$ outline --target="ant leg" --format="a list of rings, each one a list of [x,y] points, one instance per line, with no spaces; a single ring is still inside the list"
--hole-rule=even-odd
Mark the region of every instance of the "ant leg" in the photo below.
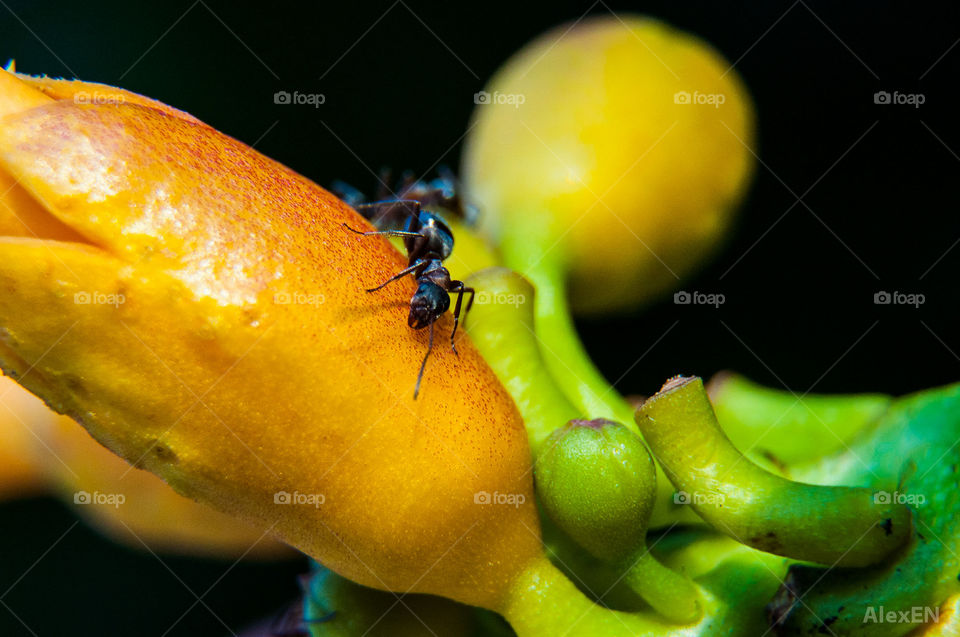
[[[414,394],[414,400],[417,399],[427,360],[432,350],[434,338],[434,323],[430,323],[429,328],[429,343],[427,352],[423,359],[416,383]]]
[[[412,199],[388,199],[367,203],[359,204],[356,209],[376,208],[392,204],[392,205],[404,208],[407,216],[416,218],[419,214],[422,203],[418,200]]]
[[[359,204],[351,207],[379,228],[386,222],[397,219],[402,220],[409,218],[415,219],[419,216],[421,205],[419,200],[394,198]],[[399,208],[402,214],[398,217],[393,212]],[[364,212],[371,209],[372,213]]]
[[[399,272],[395,275],[388,279],[377,287],[366,290],[368,293],[378,291],[390,283],[416,271],[418,267],[422,267],[422,263],[416,263]]]
[[[454,338],[458,328],[462,301],[464,294],[470,294],[470,298],[468,302],[467,307],[464,313],[464,319],[472,306],[475,295],[475,288],[466,287],[462,282],[457,282],[459,286],[457,291],[459,292],[454,311],[454,327],[451,334],[451,347],[455,354],[459,355],[455,345]]]
[[[380,202],[375,202],[371,205],[393,204],[394,207],[400,207],[403,211],[403,215],[400,219],[404,220],[409,219],[417,220],[421,210],[421,201],[414,199],[393,199]],[[393,209],[391,207],[388,212]]]
[[[418,233],[392,230],[376,231],[363,231],[357,230],[343,222],[343,226],[356,234],[364,236],[381,235],[401,237],[418,237],[423,238],[424,235]]]

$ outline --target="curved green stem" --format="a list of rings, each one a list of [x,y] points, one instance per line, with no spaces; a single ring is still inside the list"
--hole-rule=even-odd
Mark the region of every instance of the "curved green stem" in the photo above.
[[[673,627],[646,613],[626,613],[609,610],[590,601],[558,570],[548,560],[544,559],[532,563],[514,583],[501,608],[497,609],[509,622],[519,637],[542,637],[548,635],[565,635],[569,637],[665,637],[672,634]]]
[[[699,589],[692,581],[661,563],[644,548],[641,554],[626,564],[624,578],[629,586],[658,612],[670,620],[679,624],[685,624],[697,621],[702,613]]]
[[[558,384],[578,407],[593,418],[607,418],[626,423],[632,422],[634,410],[602,375],[596,367],[583,346],[575,327],[566,298],[567,293],[563,270],[556,263],[545,259],[527,272],[537,291],[536,316],[536,328],[544,358],[548,368]]]
[[[510,393],[523,417],[534,457],[538,456],[540,448],[553,431],[574,419],[582,417],[582,413],[571,403],[557,385],[544,363],[534,330],[534,290],[522,277],[505,268],[488,268],[469,277],[466,283],[477,290],[474,305],[465,324],[465,328],[487,362]]]
[[[537,335],[546,365],[556,382],[578,409],[591,418],[607,418],[626,423],[632,422],[634,410],[600,373],[584,348],[576,331],[567,301],[566,276],[566,264],[562,248],[552,239],[553,235],[548,228],[530,227],[524,232],[515,231],[503,239],[501,248],[504,264],[527,277],[535,285],[537,296],[535,311]]]
[[[773,456],[777,462],[792,465],[824,456],[848,445],[863,427],[879,418],[891,405],[893,398],[882,394],[843,395],[797,395],[790,392],[774,390],[754,383],[737,374],[721,372],[709,381],[707,390],[718,420],[724,432],[738,448]]]
[[[779,583],[781,566],[763,554],[746,550],[742,553],[725,550],[716,567],[703,575],[704,590],[700,599],[703,609],[698,622],[681,625],[670,623],[651,613],[642,611],[629,613],[610,610],[591,602],[545,558],[532,562],[514,582],[497,611],[505,617],[520,637],[562,636],[567,637],[706,637],[756,635],[764,633],[763,604]]]
[[[863,566],[875,564],[905,543],[912,534],[911,511],[906,505],[875,497],[875,489],[859,487],[825,487],[793,482],[764,470],[742,455],[720,429],[700,378],[675,378],[637,411],[637,421],[651,450],[687,502],[711,525],[741,542],[761,550],[797,559],[843,566]]]
[[[474,343],[514,399],[523,417],[534,457],[538,456],[541,446],[553,431],[575,418],[594,418],[599,417],[571,403],[545,362],[545,348],[541,346],[534,313],[536,302],[534,288],[521,276],[505,268],[489,268],[468,277],[467,284],[477,289],[476,300],[465,327]],[[657,466],[657,498],[650,525],[654,528],[678,521],[696,521],[696,516],[685,508],[673,505],[673,488],[661,469]],[[618,411],[627,419],[623,424],[633,423],[633,408],[624,402]]]

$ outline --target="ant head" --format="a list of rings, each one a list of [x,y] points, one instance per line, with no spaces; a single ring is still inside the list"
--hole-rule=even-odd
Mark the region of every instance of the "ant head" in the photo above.
[[[408,325],[414,329],[421,329],[430,325],[449,309],[450,301],[449,293],[438,285],[429,281],[422,281],[410,302],[410,310],[408,318]]]

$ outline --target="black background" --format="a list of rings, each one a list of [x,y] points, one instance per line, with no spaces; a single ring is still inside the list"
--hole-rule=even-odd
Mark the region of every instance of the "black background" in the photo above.
[[[639,314],[580,322],[585,343],[603,371],[626,393],[652,393],[669,375],[735,369],[765,383],[797,390],[907,392],[956,380],[960,372],[955,273],[960,263],[956,178],[960,170],[960,135],[957,130],[960,9],[955,3],[795,2],[495,3],[351,2],[347,3],[239,2],[48,2],[3,0],[0,5],[0,55],[16,58],[18,70],[117,84],[182,108],[326,186],[337,177],[369,189],[381,164],[423,172],[440,160],[456,167],[475,92],[509,55],[545,29],[586,14],[637,11],[657,16],[707,39],[737,66],[758,104],[760,168],[735,234],[714,262],[684,288],[723,293],[727,301],[720,309],[674,305],[669,298]],[[13,613],[37,635],[160,635],[178,619],[202,595],[231,564],[143,554],[116,547],[90,532],[56,501],[34,500],[0,506],[0,635],[30,634]],[[234,630],[274,610],[297,590],[293,577],[305,563],[277,565],[236,565],[195,607],[166,635],[226,635],[214,613]],[[278,90],[324,93],[327,102],[319,108],[273,104]],[[925,294],[923,307],[876,306],[872,295],[880,290]],[[923,93],[922,107],[874,104],[874,92]]]

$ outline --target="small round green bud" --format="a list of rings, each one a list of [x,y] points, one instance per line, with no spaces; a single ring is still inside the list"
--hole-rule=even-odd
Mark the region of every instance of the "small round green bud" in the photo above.
[[[607,420],[574,420],[558,429],[548,438],[536,463],[535,472],[537,490],[544,508],[557,525],[594,556],[605,561],[617,562],[633,555],[643,546],[647,525],[655,499],[656,475],[653,459],[641,439],[621,424]]]

